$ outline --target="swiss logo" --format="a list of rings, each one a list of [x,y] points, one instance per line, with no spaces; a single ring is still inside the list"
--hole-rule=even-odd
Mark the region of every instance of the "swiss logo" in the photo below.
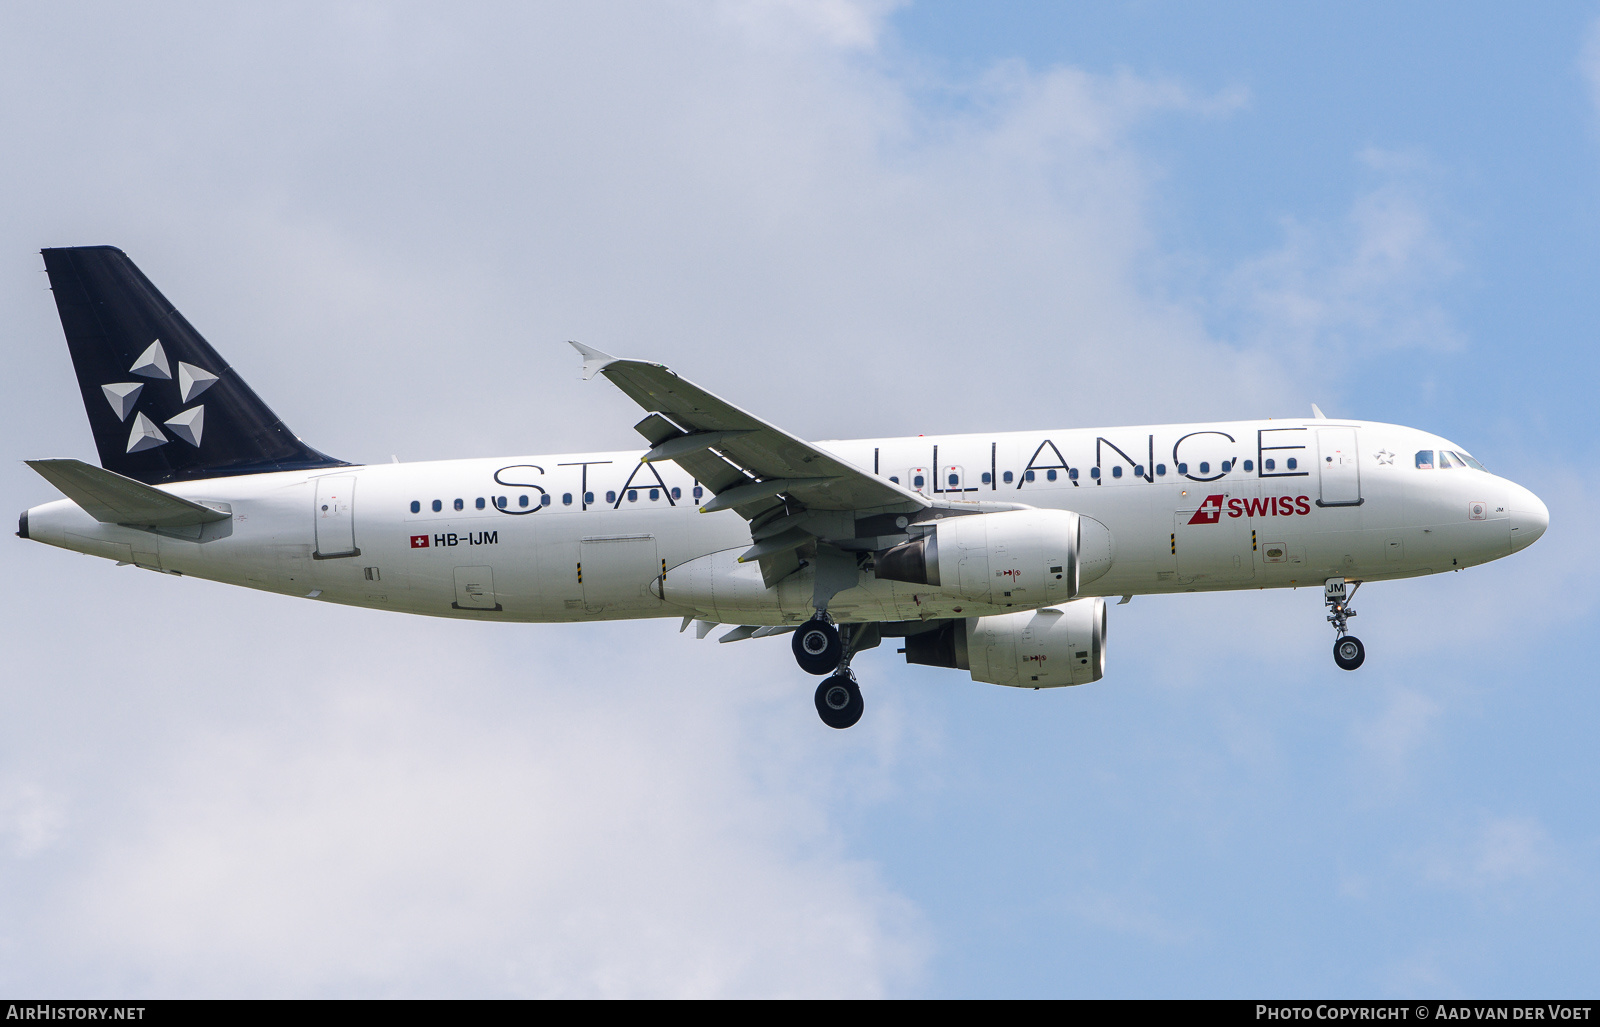
[[[1212,495],[1205,498],[1205,499],[1189,521],[1189,525],[1217,524],[1221,515],[1224,497],[1220,495]]]
[[[411,548],[428,548],[430,545],[429,535],[414,535],[410,536]]]

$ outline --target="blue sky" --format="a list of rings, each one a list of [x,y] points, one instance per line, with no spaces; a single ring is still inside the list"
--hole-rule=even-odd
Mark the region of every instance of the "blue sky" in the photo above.
[[[0,305],[8,452],[0,488],[18,510],[55,497],[20,460],[93,453],[36,249],[87,242],[121,245],[303,438],[347,460],[405,460],[635,446],[633,406],[600,382],[580,383],[566,337],[664,363],[805,437],[828,438],[1331,412],[1436,430],[1547,500],[1552,528],[1526,553],[1457,575],[1371,585],[1356,600],[1367,665],[1340,673],[1314,591],[1138,598],[1111,611],[1107,678],[1079,689],[1020,693],[897,662],[887,646],[861,659],[867,718],[848,733],[822,729],[782,644],[695,642],[670,623],[514,627],[404,619],[147,573],[10,539],[0,609],[0,983],[15,993],[246,995],[1564,996],[1590,993],[1600,961],[1600,828],[1593,683],[1595,267],[1600,177],[1600,10],[1591,5],[1504,6],[834,3],[153,7],[135,13],[73,4],[0,12],[0,137],[18,158],[0,170]]]

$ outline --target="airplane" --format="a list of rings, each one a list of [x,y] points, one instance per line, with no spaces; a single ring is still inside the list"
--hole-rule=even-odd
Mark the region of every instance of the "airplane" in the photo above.
[[[601,374],[642,408],[643,450],[361,465],[326,456],[295,436],[120,249],[101,245],[41,251],[99,454],[99,466],[69,457],[26,462],[67,497],[23,512],[19,537],[129,565],[333,603],[457,619],[525,623],[677,617],[701,639],[722,625],[721,642],[788,634],[799,668],[821,678],[813,703],[828,727],[850,728],[865,709],[852,660],[892,638],[908,663],[967,671],[975,682],[1038,689],[1094,683],[1105,674],[1107,597],[1265,588],[1321,587],[1340,669],[1361,667],[1366,648],[1348,629],[1360,584],[1459,570],[1520,552],[1547,530],[1548,508],[1528,489],[1490,472],[1457,443],[1405,426],[1324,417],[1224,422],[806,442],[649,361],[617,358],[577,342],[585,381]]]

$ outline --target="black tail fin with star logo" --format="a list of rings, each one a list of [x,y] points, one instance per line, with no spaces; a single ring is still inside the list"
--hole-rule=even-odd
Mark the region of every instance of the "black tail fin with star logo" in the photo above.
[[[349,465],[312,449],[298,439],[118,248],[100,246],[46,249],[42,253],[103,468],[148,484],[275,471]]]

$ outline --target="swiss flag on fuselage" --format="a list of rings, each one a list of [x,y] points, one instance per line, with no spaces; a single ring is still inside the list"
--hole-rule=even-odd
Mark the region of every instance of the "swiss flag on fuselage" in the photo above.
[[[1208,524],[1215,524],[1219,521],[1222,509],[1224,496],[1220,495],[1212,495],[1205,498],[1205,499],[1189,521],[1189,525]]]
[[[425,535],[413,535],[410,538],[412,548],[428,548],[430,545],[429,536]]]

